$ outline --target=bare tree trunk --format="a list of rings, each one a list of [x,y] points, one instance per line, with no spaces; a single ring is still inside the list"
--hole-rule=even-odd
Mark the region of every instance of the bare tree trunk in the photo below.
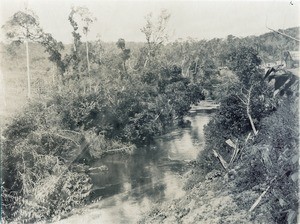
[[[246,110],[247,116],[250,122],[252,130],[253,130],[255,136],[258,132],[256,128],[250,112],[251,95],[253,86],[252,84],[249,90],[247,90],[247,95],[245,94],[241,94],[244,96],[242,97],[237,96],[242,102],[246,107]]]
[[[148,50],[146,59],[144,63],[144,67],[145,69],[147,65],[149,60],[150,60],[151,54],[151,49],[152,51],[151,47],[152,48],[150,43],[148,39],[147,41],[148,45]]]
[[[190,63],[186,71],[185,77],[190,77],[190,71],[191,65]]]
[[[86,52],[87,64],[88,72],[89,82],[89,86],[90,92],[92,88],[91,87],[91,81],[92,83],[91,79],[90,74],[90,69],[89,54],[89,50],[88,45],[87,34],[86,37]]]
[[[196,58],[196,61],[194,69],[194,76],[193,79],[194,77],[194,82],[196,82],[197,69],[198,65],[198,61]]]
[[[249,119],[252,129],[254,133],[254,135],[257,135],[258,132],[253,121],[252,117],[250,113],[250,109],[248,104],[247,107],[247,115]]]
[[[146,67],[148,62],[148,58],[147,58],[144,63],[144,69]]]
[[[250,106],[251,98],[251,94],[253,86],[251,86],[248,92],[247,101],[246,107],[247,113],[247,115],[249,119],[252,129],[254,133],[254,135],[257,135],[258,132],[256,128],[250,112]]]
[[[54,87],[55,83],[55,77],[56,69],[53,63],[52,65],[52,82]]]
[[[181,74],[184,78],[185,77],[184,70],[185,57],[183,57],[183,60],[181,62]]]
[[[87,62],[88,72],[90,72],[90,68],[89,55],[88,41],[86,39],[86,54]]]
[[[126,62],[124,59],[123,64],[123,65],[126,76],[128,75],[127,71]]]
[[[26,51],[26,57],[27,61],[26,59],[27,69],[27,77],[28,93],[28,98],[31,98],[31,84],[30,86],[31,81],[30,81],[31,79],[30,74],[29,59],[29,51],[28,40],[25,41]]]

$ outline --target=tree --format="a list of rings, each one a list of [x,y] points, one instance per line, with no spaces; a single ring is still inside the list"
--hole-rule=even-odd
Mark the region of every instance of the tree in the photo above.
[[[29,41],[37,41],[39,40],[41,36],[42,30],[39,25],[38,17],[30,10],[26,9],[25,12],[21,11],[16,12],[6,23],[3,27],[6,31],[6,36],[13,42],[25,43],[26,51],[27,78],[28,90],[28,98],[32,97],[31,96],[31,82],[29,58]]]
[[[41,36],[41,40],[39,41],[42,46],[45,47],[45,51],[49,53],[50,54],[49,59],[49,60],[55,64],[57,68],[60,75],[63,76],[66,68],[66,66],[62,58],[60,51],[64,49],[62,42],[59,42],[55,40],[51,34],[43,32]],[[54,80],[54,75],[53,77],[53,82]]]
[[[96,22],[96,17],[94,17],[87,7],[81,6],[83,7],[73,7],[69,16],[69,19],[74,29],[73,34],[80,38],[80,34],[75,32],[78,30],[76,29],[80,28],[82,29],[82,33],[85,35],[86,41],[85,45],[86,49],[86,56],[88,72],[90,71],[89,51],[88,40],[88,34],[90,30],[90,26],[95,20]],[[74,43],[74,47],[76,47],[76,43]]]
[[[168,37],[167,32],[166,34],[166,29],[168,21],[169,21],[170,15],[166,10],[162,10],[157,20],[157,22],[154,22],[152,17],[152,13],[148,14],[146,17],[146,24],[142,29],[141,27],[141,32],[145,34],[147,44],[146,45],[145,49],[146,53],[146,58],[144,64],[145,68],[150,61],[151,64],[151,60],[153,60],[163,44],[167,41]]]
[[[228,65],[237,78],[227,87],[220,101],[220,106],[219,110],[206,128],[206,148],[202,158],[204,163],[214,165],[211,161],[216,161],[208,151],[213,151],[214,155],[218,158],[225,169],[232,168],[227,166],[232,165],[238,154],[239,147],[243,147],[249,139],[251,135],[258,136],[258,128],[261,120],[270,114],[274,110],[276,102],[273,98],[271,89],[264,80],[263,73],[259,67],[260,63],[260,59],[256,51],[251,47],[242,46],[234,49],[228,56],[229,60]],[[232,145],[236,145],[235,150],[232,154]],[[228,142],[233,142],[234,144],[229,145]],[[229,161],[225,163],[224,161]]]
[[[120,38],[116,44],[119,49],[121,49],[122,52],[121,56],[123,63],[123,68],[126,75],[127,75],[126,61],[130,58],[130,49],[127,49],[125,45],[125,40],[121,38]]]
[[[256,93],[261,94],[263,93],[263,89],[260,88],[264,83],[261,69],[259,67],[261,60],[258,55],[258,52],[254,48],[248,47],[242,47],[233,51],[229,56],[230,60],[230,67],[236,74],[241,83],[241,89],[238,93],[236,97],[243,103],[246,108],[247,115],[253,131],[254,135],[257,135],[257,130],[254,123],[251,113],[252,97],[253,93],[253,89],[256,89]]]

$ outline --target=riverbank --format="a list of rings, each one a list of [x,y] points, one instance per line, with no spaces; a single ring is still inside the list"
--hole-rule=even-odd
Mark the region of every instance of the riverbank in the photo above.
[[[254,212],[249,212],[249,208],[261,194],[262,187],[257,187],[247,191],[238,192],[234,181],[227,176],[220,172],[215,170],[204,176],[199,169],[196,161],[191,161],[185,165],[186,172],[181,175],[177,175],[176,179],[183,183],[182,188],[175,186],[176,180],[173,180],[173,190],[170,194],[169,200],[161,201],[155,201],[144,198],[138,202],[133,202],[129,200],[138,189],[121,193],[86,206],[81,208],[75,209],[68,218],[62,219],[54,224],[81,223],[97,224],[100,223],[129,223],[150,224],[163,223],[168,224],[172,223],[192,224],[196,223],[213,224],[232,224],[253,223],[257,224],[268,223],[272,223],[268,209],[263,203],[256,208]]]
[[[213,171],[209,173],[203,179],[203,174],[197,169],[192,169],[183,176],[183,181],[185,181],[185,188],[188,188],[185,195],[172,201],[155,206],[151,211],[144,214],[144,216],[138,223],[142,224],[165,223],[176,223],[191,224],[195,223],[214,224],[221,224],[262,223],[271,223],[267,208],[263,205],[258,207],[255,211],[255,215],[249,211],[251,206],[260,195],[260,189],[240,192],[237,192],[234,180],[230,180],[227,176],[217,171]]]

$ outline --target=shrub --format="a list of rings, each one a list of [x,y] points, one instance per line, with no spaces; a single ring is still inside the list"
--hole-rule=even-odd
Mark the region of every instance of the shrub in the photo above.
[[[298,193],[298,174],[299,166],[298,162],[299,154],[299,137],[298,133],[299,127],[299,117],[297,100],[285,99],[275,112],[271,115],[263,119],[260,126],[260,131],[255,142],[245,150],[243,157],[243,161],[240,162],[240,175],[237,184],[241,189],[250,189],[256,185],[266,185],[270,184],[271,188],[267,203],[272,214],[273,218],[276,223],[296,223],[296,214],[299,206]],[[273,178],[274,182],[270,183]],[[244,161],[249,161],[248,163]]]
[[[3,182],[2,189],[3,217],[7,220],[30,223],[47,219],[51,219],[55,216],[68,212],[73,207],[84,202],[90,191],[91,186],[90,179],[84,171],[84,165],[76,163],[76,159],[80,155],[81,151],[80,147],[83,140],[80,134],[70,133],[57,125],[61,120],[53,106],[48,107],[43,104],[36,103],[32,103],[25,109],[25,113],[14,119],[4,132],[5,141],[3,142],[2,159],[2,168]]]
[[[29,223],[52,218],[57,215],[60,215],[71,210],[72,207],[82,203],[89,193],[91,186],[89,177],[84,172],[84,166],[81,169],[75,168],[82,165],[67,160],[63,157],[72,158],[69,154],[59,153],[53,150],[49,152],[43,148],[45,144],[51,145],[51,143],[46,142],[45,138],[40,137],[36,132],[9,150],[12,152],[8,155],[4,152],[4,164],[10,165],[5,167],[8,172],[4,172],[3,177],[5,192],[2,196],[6,218]],[[68,143],[73,149],[75,144],[70,141]],[[66,147],[66,142],[62,145],[57,145],[57,147]],[[14,176],[8,176],[9,173]]]

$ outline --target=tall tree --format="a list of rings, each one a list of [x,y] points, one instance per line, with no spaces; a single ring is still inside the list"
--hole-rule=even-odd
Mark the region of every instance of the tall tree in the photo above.
[[[27,76],[28,94],[28,98],[32,97],[31,96],[31,81],[29,57],[29,42],[32,41],[37,41],[39,40],[41,36],[42,30],[39,25],[38,17],[30,10],[26,9],[23,13],[23,11],[19,11],[14,14],[6,23],[3,27],[6,31],[6,37],[13,42],[25,43],[26,53]]]
[[[158,21],[153,21],[153,17],[151,13],[146,16],[146,24],[142,29],[141,27],[141,32],[145,34],[147,44],[145,49],[146,51],[146,58],[144,63],[144,67],[146,67],[157,54],[161,47],[168,39],[168,35],[166,31],[168,20],[169,22],[170,15],[166,10],[162,10],[157,20]]]
[[[80,28],[82,31],[83,35],[85,35],[86,40],[85,44],[86,50],[86,56],[88,72],[90,71],[89,51],[88,40],[88,34],[90,30],[90,26],[93,22],[97,20],[96,17],[94,17],[87,7],[81,6],[83,7],[73,7],[70,14],[69,19],[73,27],[75,32]],[[77,31],[77,36],[80,35]]]

